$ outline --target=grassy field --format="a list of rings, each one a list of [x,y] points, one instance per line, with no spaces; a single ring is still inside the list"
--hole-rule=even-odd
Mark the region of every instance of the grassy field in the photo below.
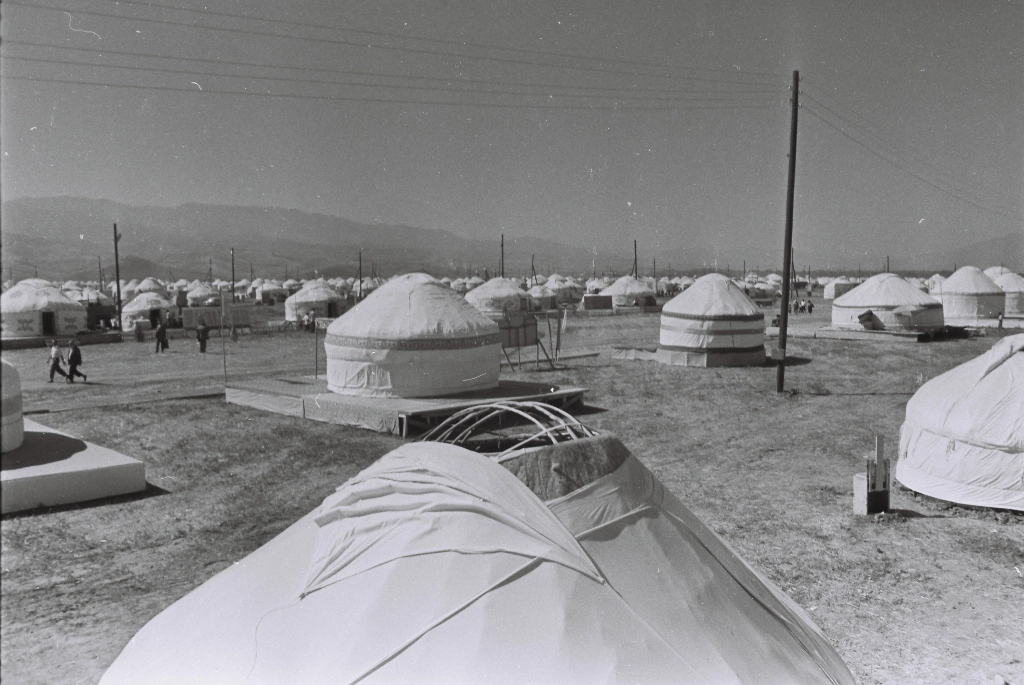
[[[683,501],[810,612],[862,683],[1024,683],[1024,523],[1020,516],[948,506],[896,489],[892,513],[874,517],[852,516],[852,475],[861,468],[875,432],[883,434],[893,457],[906,401],[923,382],[987,350],[994,337],[923,344],[790,339],[786,394],[775,394],[775,368],[691,369],[612,359],[611,345],[653,346],[658,341],[657,315],[574,318],[562,341],[566,350],[602,350],[599,356],[569,360],[566,370],[524,373],[527,377],[588,387],[586,424],[615,432]],[[145,461],[151,490],[147,495],[2,519],[2,679],[6,684],[94,683],[130,638],[152,616],[220,570],[272,538],[362,468],[401,443],[394,437],[269,414],[211,399],[154,400],[223,385],[221,357],[201,357],[190,347],[158,358],[147,345],[125,344],[85,348],[89,385],[45,384],[42,350],[3,353],[24,372],[27,407],[65,409],[32,418]],[[301,333],[249,337],[227,346],[231,374],[290,367],[312,373],[312,337]],[[827,307],[794,321],[827,320]]]

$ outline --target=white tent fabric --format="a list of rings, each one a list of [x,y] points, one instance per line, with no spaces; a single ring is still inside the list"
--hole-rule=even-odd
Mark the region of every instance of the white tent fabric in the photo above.
[[[188,306],[200,306],[212,298],[219,300],[221,296],[220,291],[209,285],[201,284],[201,285],[188,291],[186,297]]]
[[[22,282],[0,295],[0,336],[6,338],[51,335],[72,335],[87,328],[87,312],[84,306],[53,286],[26,285]],[[52,330],[45,330],[44,315],[52,316]]]
[[[0,452],[5,453],[12,451],[21,446],[24,440],[24,430],[23,403],[20,376],[16,368],[5,360],[0,360],[0,404],[0,416],[2,416],[2,426],[0,426]]]
[[[646,303],[647,298],[655,297],[655,290],[644,282],[632,276],[627,275],[621,277],[608,287],[601,291],[600,295],[612,296],[613,305],[617,307],[642,305]]]
[[[374,397],[417,397],[440,396],[497,387],[501,354],[501,343],[497,325],[455,292],[426,274],[406,274],[388,282],[331,324],[325,338],[328,386],[331,391],[341,394]]]
[[[831,299],[835,299],[854,289],[858,285],[843,275],[829,281],[824,287],[823,294],[823,298],[827,300]]]
[[[557,308],[557,296],[551,289],[543,285],[536,285],[529,289],[528,294],[536,310],[551,310]]]
[[[1005,306],[1004,315],[1008,317],[1024,317],[1024,276],[1011,272],[999,276],[995,281],[996,285],[1005,292]]]
[[[285,320],[290,321],[300,321],[307,312],[321,318],[341,316],[344,300],[332,289],[327,285],[317,282],[311,282],[311,284],[297,291],[285,300]]]
[[[832,326],[837,328],[862,330],[866,328],[878,330],[909,331],[934,331],[942,328],[944,324],[942,304],[895,274],[883,273],[871,277],[834,301],[832,307]],[[872,314],[870,321],[862,321],[862,315],[868,312]]]
[[[136,289],[137,293],[149,292],[153,292],[165,297],[167,296],[167,292],[163,285],[154,278],[152,277],[148,277],[141,282]]]
[[[1004,310],[1006,297],[1004,291],[979,269],[972,266],[964,266],[959,269],[945,281],[941,285],[940,297],[946,322],[969,324],[981,319],[994,319]]]
[[[155,617],[133,639],[103,676],[100,685],[180,683],[261,684],[295,682],[307,684],[391,683],[662,683],[853,684],[852,675],[809,618],[796,604],[749,566],[663,486],[640,462],[631,456],[611,474],[546,505],[518,479],[489,458],[455,446],[412,442],[393,451],[337,490],[321,506],[254,553],[225,570]]]
[[[1013,273],[1010,269],[1003,266],[992,266],[985,269],[983,273],[988,277],[994,281],[996,279],[1001,276],[1009,273]]]
[[[178,308],[170,302],[156,293],[141,293],[122,307],[122,327],[126,330],[132,327],[135,321],[149,322],[153,311],[158,311],[161,320],[166,320],[167,313]]]
[[[508,313],[525,312],[529,310],[531,301],[526,292],[522,291],[512,279],[497,277],[470,290],[465,295],[466,301],[482,312],[489,315],[502,315]]]
[[[757,365],[765,362],[764,338],[765,334],[764,313],[731,280],[719,274],[709,274],[696,280],[694,284],[664,305],[661,316],[660,342],[656,359],[665,364],[704,367]]]
[[[1024,334],[1001,339],[988,352],[925,383],[907,404],[906,418],[901,430],[899,458],[895,471],[896,478],[906,487],[931,497],[962,504],[1024,511],[1024,338]]]

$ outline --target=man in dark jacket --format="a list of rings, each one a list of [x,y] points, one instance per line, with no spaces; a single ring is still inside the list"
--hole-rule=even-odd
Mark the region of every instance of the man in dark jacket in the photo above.
[[[209,338],[209,329],[206,325],[204,320],[200,318],[199,324],[196,330],[196,335],[200,348],[200,353],[206,353],[206,345]]]
[[[76,340],[70,340],[70,350],[68,356],[68,360],[69,368],[67,378],[67,383],[74,383],[74,379],[76,375],[82,378],[83,382],[87,382],[87,376],[78,371],[78,367],[82,364],[82,356]]]
[[[160,353],[168,348],[167,335],[167,325],[161,320],[158,325],[155,332],[155,338],[156,342],[155,353]]]

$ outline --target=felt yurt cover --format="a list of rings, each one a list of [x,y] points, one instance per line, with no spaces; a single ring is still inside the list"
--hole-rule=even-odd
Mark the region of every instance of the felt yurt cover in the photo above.
[[[856,287],[858,285],[847,278],[840,276],[830,281],[824,286],[823,295],[824,299],[834,299],[843,295]]]
[[[148,317],[150,311],[156,309],[166,311],[177,308],[169,300],[155,293],[142,293],[138,295],[122,307],[122,314],[125,316],[142,314]]]
[[[343,298],[327,285],[319,282],[313,282],[287,298],[284,303],[285,307],[285,319],[289,321],[299,321],[308,311],[318,317],[330,317],[329,305],[333,303],[336,309],[335,317],[341,314],[339,305],[343,302]]]
[[[632,276],[627,275],[620,278],[599,293],[605,296],[612,296],[613,306],[632,306],[645,304],[646,298],[655,296],[655,290],[644,282]]]
[[[861,315],[867,312],[872,313],[870,324],[872,329],[902,331],[934,331],[942,328],[944,324],[942,304],[895,274],[883,273],[871,277],[845,294],[834,300],[832,307],[832,325],[837,328],[862,330],[866,327]]]
[[[738,366],[762,364],[765,360],[764,338],[765,334],[764,314],[737,285],[721,274],[709,274],[696,280],[693,285],[664,305],[661,317],[660,343],[657,353],[657,360],[666,364],[690,366]]]
[[[136,289],[136,291],[140,293],[145,292],[154,292],[163,296],[166,296],[167,292],[163,285],[153,277],[148,277],[141,281]]]
[[[995,319],[1005,308],[1005,292],[979,269],[972,266],[963,266],[941,284],[940,298],[946,320],[958,323],[968,323],[980,319]]]
[[[32,337],[46,334],[65,335],[76,333],[87,328],[87,309],[54,286],[25,285],[23,281],[0,295],[0,333],[4,337]],[[44,333],[43,324],[43,312],[53,314],[54,331]]]
[[[24,436],[23,402],[20,375],[16,368],[5,360],[0,360],[0,394],[0,415],[2,415],[2,426],[0,426],[0,452],[6,453],[15,450],[23,444]]]
[[[498,314],[524,312],[528,311],[530,307],[530,297],[511,279],[497,277],[478,286],[466,293],[465,300],[482,312],[488,314]]]
[[[211,298],[221,298],[221,292],[210,285],[202,284],[201,285],[188,291],[186,298],[189,306],[196,306],[201,305]]]
[[[1024,317],[1024,276],[1011,272],[999,276],[995,281],[996,285],[1005,292],[1005,304],[1004,315],[1011,317]]]
[[[900,456],[894,475],[905,487],[931,497],[961,504],[1024,511],[1024,334],[1001,339],[988,352],[925,383],[908,402],[900,440]]]
[[[542,310],[549,310],[557,308],[557,296],[551,289],[543,285],[536,285],[529,289],[528,294],[531,299],[535,309]]]
[[[1009,268],[1002,266],[990,266],[983,271],[984,274],[994,281],[1001,276],[1010,273],[1014,273]]]
[[[406,274],[386,283],[330,325],[325,340],[329,390],[340,394],[373,397],[417,397],[440,396],[497,387],[501,353],[501,343],[497,325],[455,292],[426,274]]]
[[[388,454],[330,495],[319,507],[252,554],[228,568],[162,612],[138,632],[103,676],[101,685],[180,683],[250,684],[539,683],[563,684],[630,683],[852,684],[851,673],[805,612],[748,564],[674,496],[611,435],[587,440],[614,440],[625,459],[614,471],[567,495],[545,503],[510,472],[486,456],[444,443],[409,443]]]

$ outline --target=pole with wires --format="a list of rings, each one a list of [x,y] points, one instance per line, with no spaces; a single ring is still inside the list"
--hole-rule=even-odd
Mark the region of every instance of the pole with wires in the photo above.
[[[778,361],[776,393],[782,393],[784,389],[786,347],[787,337],[792,257],[792,238],[796,164],[799,100],[799,71],[794,71],[792,88],[790,146],[788,165],[788,176],[784,246],[783,284],[778,353],[774,355]]]

